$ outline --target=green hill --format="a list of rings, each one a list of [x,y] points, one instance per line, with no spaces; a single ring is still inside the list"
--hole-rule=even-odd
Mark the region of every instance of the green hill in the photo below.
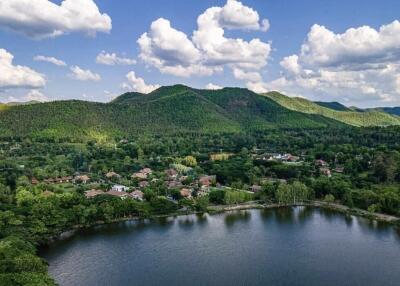
[[[162,87],[146,95],[138,93],[126,93],[109,103],[99,103],[73,100],[4,107],[0,109],[0,136],[31,136],[65,138],[94,138],[98,140],[105,140],[110,137],[118,135],[130,135],[147,133],[158,134],[185,132],[199,132],[203,133],[224,132],[235,132],[276,128],[320,128],[330,126],[339,126],[343,124],[319,115],[307,114],[290,110],[270,99],[252,92],[246,89],[236,88],[226,88],[214,91],[193,89],[182,85],[177,85],[166,87]]]
[[[338,111],[351,111],[351,109],[342,104],[338,102],[325,102],[317,101],[315,103],[323,107],[324,107]]]
[[[277,92],[264,93],[264,96],[273,100],[283,106],[291,110],[309,114],[318,114],[323,116],[329,118],[351,125],[360,127],[375,126],[381,126],[400,125],[400,117],[388,114],[383,112],[373,111],[357,112],[359,111],[340,111],[325,107],[303,98],[286,96]]]
[[[388,114],[400,116],[400,107],[379,107],[375,108],[365,109],[368,111],[375,111],[388,113]]]

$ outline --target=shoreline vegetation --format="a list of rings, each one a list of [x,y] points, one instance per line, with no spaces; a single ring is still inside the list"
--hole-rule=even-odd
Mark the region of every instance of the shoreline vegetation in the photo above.
[[[117,219],[107,222],[99,221],[89,226],[74,226],[73,229],[67,230],[49,240],[40,246],[47,246],[57,240],[66,238],[74,235],[77,231],[103,225],[108,225],[123,222],[147,219],[152,220],[160,218],[164,218],[207,213],[211,215],[225,212],[246,210],[259,209],[271,209],[297,207],[309,207],[325,209],[335,211],[342,214],[365,218],[366,219],[390,224],[396,227],[400,227],[400,217],[379,213],[375,213],[356,208],[351,208],[341,204],[318,201],[298,202],[294,204],[281,204],[273,203],[267,204],[255,201],[240,204],[230,205],[213,205],[209,206],[206,212],[194,211],[183,211],[159,215],[150,215],[149,217],[131,216]]]

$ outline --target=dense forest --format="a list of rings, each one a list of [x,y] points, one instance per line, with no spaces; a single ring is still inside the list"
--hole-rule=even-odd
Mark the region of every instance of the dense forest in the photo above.
[[[54,285],[54,281],[48,276],[46,262],[36,255],[38,247],[51,241],[65,231],[128,219],[211,211],[214,207],[250,202],[262,205],[274,204],[285,206],[303,202],[322,201],[400,217],[400,129],[398,116],[376,111],[355,111],[335,103],[315,103],[298,99],[290,99],[278,94],[258,95],[246,89],[230,88],[215,91],[194,89],[180,85],[160,88],[147,95],[136,93],[125,93],[109,103],[97,103],[72,100],[18,105],[0,105],[0,285]]]
[[[150,134],[186,132],[211,133],[231,132],[248,132],[260,130],[291,128],[300,128],[305,129],[331,127],[338,127],[343,125],[366,126],[375,126],[398,125],[400,120],[397,116],[377,111],[371,112],[343,111],[327,108],[311,102],[294,99],[283,96],[278,97],[271,94],[263,96],[241,88],[226,88],[219,90],[200,90],[181,85],[174,85],[160,88],[147,95],[136,93],[125,93],[109,103],[99,103],[73,100],[19,105],[3,105],[0,109],[0,136],[27,136],[39,138],[61,138],[71,140],[76,139],[85,140],[90,139],[106,141],[118,135],[135,135],[145,133]]]
[[[257,200],[260,204],[278,203],[284,205],[303,201],[318,200],[341,203],[350,207],[400,216],[400,131],[399,127],[375,128],[338,127],[334,128],[300,129],[275,129],[253,132],[199,133],[182,132],[173,134],[157,135],[148,134],[127,136],[117,135],[107,141],[95,140],[84,141],[55,138],[19,137],[4,137],[0,143],[0,279],[2,285],[53,285],[53,280],[48,276],[46,263],[35,254],[38,246],[47,242],[66,230],[133,217],[146,218],[154,215],[193,211],[207,211],[210,205],[234,204]],[[89,199],[86,192],[94,189],[107,191],[115,184],[121,184],[135,189],[140,187],[144,195],[143,200],[123,199],[105,193]],[[167,186],[170,182],[166,174],[171,169],[175,170],[183,188],[191,188],[190,198],[179,187]],[[146,167],[153,171],[147,185],[131,176]],[[91,182],[73,181],[59,183],[52,178],[77,177],[84,174],[90,178]],[[205,196],[197,182],[201,181],[202,176],[214,178]],[[113,178],[107,177],[111,172],[117,174]]]

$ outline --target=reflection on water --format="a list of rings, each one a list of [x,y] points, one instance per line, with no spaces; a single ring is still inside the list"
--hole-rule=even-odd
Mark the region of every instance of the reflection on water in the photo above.
[[[246,221],[250,220],[251,216],[251,214],[250,212],[245,210],[246,211],[235,211],[227,212],[224,219],[225,223],[226,226],[229,227],[233,226],[236,222],[242,221]]]
[[[309,286],[364,285],[397,285],[400,280],[400,229],[384,224],[327,210],[307,207],[235,211],[215,215],[201,214],[158,218],[151,220],[139,220],[100,226],[78,231],[76,235],[56,242],[41,252],[50,264],[50,272],[61,286],[83,285],[87,286],[154,285],[255,285],[305,285]]]

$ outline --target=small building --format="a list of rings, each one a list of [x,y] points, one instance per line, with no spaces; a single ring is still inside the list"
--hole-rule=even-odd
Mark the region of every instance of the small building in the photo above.
[[[149,186],[149,182],[147,181],[140,181],[139,183],[139,187],[143,189],[144,188],[148,187]]]
[[[117,179],[121,178],[121,176],[115,172],[111,171],[105,174],[105,175],[107,179]]]
[[[177,177],[178,173],[175,169],[171,168],[166,170],[165,171],[165,172],[168,177],[168,178],[173,179],[175,179]]]
[[[113,191],[120,192],[125,192],[129,190],[129,187],[122,185],[113,185],[111,190]]]
[[[167,182],[167,188],[170,189],[174,189],[182,186],[182,183],[178,181],[172,180],[174,181],[171,181]]]
[[[262,189],[262,187],[258,185],[253,185],[250,187],[250,191],[254,193],[260,192]]]
[[[130,194],[132,198],[140,201],[143,201],[144,197],[144,193],[143,192],[139,190],[136,190],[131,193]]]
[[[216,180],[216,176],[203,176],[199,178],[199,184],[202,186],[209,186],[213,184]]]
[[[36,185],[40,182],[34,177],[32,177],[31,182],[32,185]]]
[[[317,160],[315,160],[315,164],[318,166],[324,167],[329,165],[328,164],[326,161],[325,161],[321,159]]]
[[[148,174],[140,172],[138,172],[134,173],[131,177],[131,178],[141,180],[146,180],[148,178]]]
[[[149,168],[144,168],[139,172],[146,174],[147,175],[151,175],[152,174],[152,170]]]
[[[106,194],[101,190],[91,189],[93,190],[86,191],[85,193],[85,197],[89,199],[92,198],[93,198],[99,195]]]
[[[87,175],[77,175],[79,176],[75,176],[75,182],[86,184],[87,183],[90,181],[90,177]]]
[[[331,177],[332,176],[331,173],[330,169],[326,167],[322,167],[318,170],[320,170],[320,173],[328,177]]]
[[[180,195],[184,198],[191,199],[192,197],[192,190],[187,188],[182,188],[180,191]]]

